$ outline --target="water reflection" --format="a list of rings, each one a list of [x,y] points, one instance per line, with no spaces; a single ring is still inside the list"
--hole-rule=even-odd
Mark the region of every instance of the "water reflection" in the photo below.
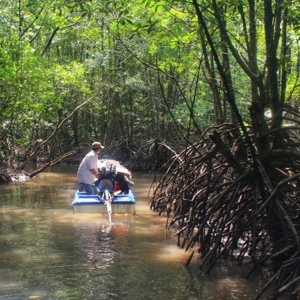
[[[177,247],[174,231],[165,229],[165,219],[149,210],[148,199],[148,191],[151,181],[151,176],[144,174],[134,177],[135,184],[134,190],[137,201],[136,208],[136,215],[113,215],[113,225],[109,226],[108,218],[104,215],[73,215],[71,202],[76,186],[76,168],[53,168],[34,179],[24,183],[1,186],[0,203],[0,299],[101,299],[105,300],[176,299],[180,300],[207,299],[252,299],[264,280],[256,275],[252,281],[243,279],[248,270],[225,265],[214,270],[212,274],[205,275],[197,269],[197,256],[188,269],[183,266],[190,255]]]

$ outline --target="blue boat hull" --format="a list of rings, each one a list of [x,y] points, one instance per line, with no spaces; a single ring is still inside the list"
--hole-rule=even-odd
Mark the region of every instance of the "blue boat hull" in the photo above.
[[[104,200],[100,198],[96,195],[88,195],[84,192],[77,190],[75,194],[74,198],[72,202],[73,208],[74,213],[96,213],[103,214],[107,213],[107,208]],[[135,200],[134,195],[130,189],[128,194],[123,194],[115,195],[112,200],[111,204],[112,214],[135,214]]]

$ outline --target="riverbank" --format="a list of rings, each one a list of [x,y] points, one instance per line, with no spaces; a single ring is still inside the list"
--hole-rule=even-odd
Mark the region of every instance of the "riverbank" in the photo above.
[[[18,169],[9,168],[4,166],[0,166],[0,184],[2,184],[14,182],[20,182],[28,180],[30,178],[29,176],[30,174],[24,170]]]

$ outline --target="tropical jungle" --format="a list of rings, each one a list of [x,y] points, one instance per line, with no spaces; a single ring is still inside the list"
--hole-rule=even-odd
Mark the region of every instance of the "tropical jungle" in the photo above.
[[[300,138],[300,51],[300,3],[294,0],[234,0],[149,1],[107,0],[2,0],[0,6],[0,182],[8,182],[22,174],[30,162],[40,162],[42,167],[27,175],[31,178],[51,165],[62,162],[72,163],[97,140],[104,144],[106,153],[135,170],[155,173],[149,208],[166,217],[166,227],[177,227],[178,245],[184,249],[193,249],[201,255],[199,267],[208,273],[221,259],[229,259],[241,264],[250,257],[249,277],[253,270],[270,266],[269,277],[265,287],[254,299],[262,299],[266,289],[272,288],[272,295],[267,299],[278,299],[283,295],[288,295],[290,299],[300,299]]]

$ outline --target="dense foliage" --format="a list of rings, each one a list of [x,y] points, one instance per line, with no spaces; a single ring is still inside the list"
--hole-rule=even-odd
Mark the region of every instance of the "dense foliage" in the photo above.
[[[148,143],[152,144],[154,140],[162,140],[179,141],[183,138],[180,133],[186,134],[190,125],[191,109],[195,109],[192,129],[205,126],[213,120],[213,107],[204,100],[209,100],[209,92],[205,87],[200,94],[194,88],[199,84],[198,75],[193,74],[199,63],[195,52],[199,52],[196,32],[190,33],[191,25],[183,23],[181,19],[187,17],[187,13],[180,13],[161,4],[116,2],[102,1],[2,1],[0,5],[1,16],[0,21],[1,41],[1,88],[0,103],[1,109],[0,154],[1,160],[10,163],[24,160],[39,147],[38,155],[54,157],[68,150],[89,145],[92,140],[99,139],[111,149],[120,149],[116,155],[126,159],[132,157]],[[88,99],[87,104],[70,117],[70,113]],[[57,126],[67,117],[65,124],[56,132]],[[55,132],[47,143],[42,143]],[[174,36],[168,34],[171,26]],[[173,120],[168,116],[171,110],[173,114]]]
[[[0,20],[1,42],[0,53],[1,65],[0,78],[2,88],[0,92],[1,136],[0,159],[9,163],[26,159],[36,148],[41,148],[36,154],[54,157],[68,150],[88,146],[92,140],[99,139],[112,150],[118,148],[116,155],[122,160],[141,155],[145,159],[145,150],[156,141],[167,140],[175,145],[182,145],[198,136],[202,129],[215,122],[220,123],[232,119],[231,110],[222,91],[221,79],[212,63],[206,40],[199,32],[199,25],[193,6],[179,2],[170,5],[167,1],[137,1],[133,2],[119,1],[4,1],[0,5],[1,16]],[[232,76],[238,96],[236,101],[245,119],[249,121],[247,109],[250,102],[250,89],[247,78],[241,69],[235,66]],[[40,144],[48,138],[64,118],[68,118],[62,127],[46,143]],[[69,118],[70,112],[90,98],[84,106]],[[215,42],[219,45],[218,37],[214,36]],[[243,39],[237,44],[242,48]],[[240,33],[235,33],[235,38],[240,37]],[[211,18],[208,11],[207,18]]]

